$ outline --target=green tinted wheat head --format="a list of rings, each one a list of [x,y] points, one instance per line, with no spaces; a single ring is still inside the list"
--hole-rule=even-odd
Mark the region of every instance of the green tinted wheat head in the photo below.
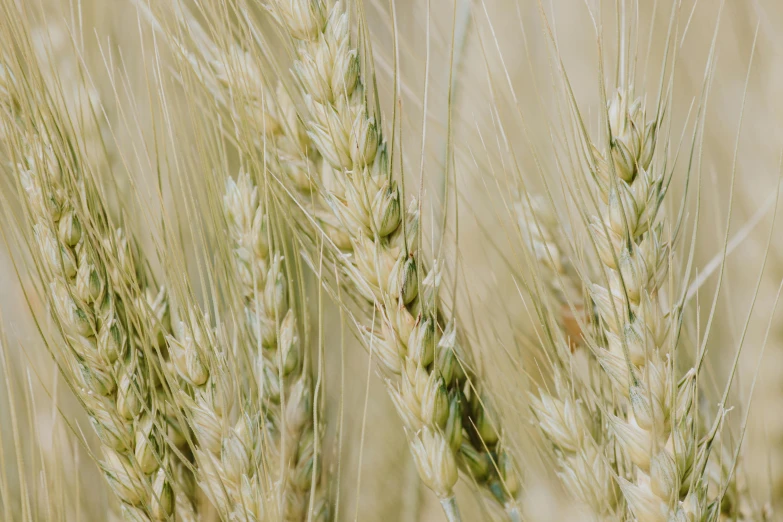
[[[124,504],[124,509],[129,518],[138,517],[164,520],[173,513],[174,496],[170,483],[172,474],[170,457],[162,430],[166,430],[165,407],[156,395],[152,364],[139,344],[150,343],[149,355],[161,348],[147,325],[154,324],[144,296],[128,285],[127,280],[135,280],[137,271],[128,242],[121,229],[110,232],[85,202],[96,196],[81,189],[88,181],[84,179],[73,179],[74,172],[60,162],[47,140],[38,135],[29,138],[32,144],[18,170],[21,185],[27,198],[43,284],[47,287],[52,310],[66,343],[62,355],[65,372],[88,412],[104,447],[103,469],[111,485]]]
[[[230,421],[232,408],[235,398],[234,379],[227,361],[227,350],[220,334],[211,328],[207,317],[203,317],[192,303],[182,312],[172,311],[172,334],[168,338],[173,366],[185,384],[179,400],[195,437],[195,455],[198,466],[196,479],[220,514],[227,519],[264,520],[264,504],[258,488],[258,449],[251,431],[259,426],[250,419],[242,418],[234,424]]]
[[[315,428],[313,407],[316,400],[309,362],[300,337],[296,311],[289,303],[290,282],[278,242],[272,238],[276,226],[262,200],[262,194],[247,171],[242,171],[236,179],[228,178],[222,200],[223,217],[228,229],[220,231],[218,243],[230,253],[229,287],[237,287],[242,309],[241,339],[252,366],[253,384],[240,386],[239,393],[243,411],[260,407],[252,421],[245,413],[233,429],[220,428],[217,412],[210,424],[215,432],[207,439],[237,446],[234,432],[244,434],[243,443],[254,449],[241,477],[227,477],[215,447],[212,451],[215,462],[202,466],[205,490],[224,516],[256,519],[325,520],[330,516],[325,488],[321,484],[321,430]],[[286,108],[282,86],[274,99],[262,78],[260,68],[247,53],[234,44],[225,52],[211,40],[190,15],[180,10],[177,21],[192,34],[199,55],[189,55],[177,40],[172,39],[205,88],[231,115],[236,134],[250,142],[249,155],[262,157],[264,174],[284,175],[298,190],[307,191],[309,161],[305,149],[288,131],[294,124],[301,126],[291,105]],[[209,451],[196,450],[201,460],[208,460]],[[252,496],[252,502],[242,503],[243,496]]]
[[[368,108],[357,48],[351,42],[349,19],[341,3],[286,1],[272,2],[271,11],[280,24],[296,42],[297,54],[294,70],[307,107],[306,125],[308,136],[324,160],[319,189],[340,224],[341,237],[351,242],[335,245],[352,253],[347,265],[348,276],[358,292],[377,307],[377,320],[364,327],[368,344],[384,373],[392,377],[388,382],[392,399],[410,434],[412,452],[422,480],[439,497],[449,517],[457,518],[453,489],[456,482],[458,457],[478,484],[490,489],[511,514],[515,513],[516,474],[502,449],[494,459],[485,451],[498,449],[499,427],[489,419],[485,403],[474,388],[465,387],[469,398],[461,397],[465,380],[456,357],[458,336],[453,323],[445,324],[434,297],[439,277],[436,271],[428,273],[418,255],[418,217],[414,206],[406,220],[400,189],[392,178],[382,126]]]

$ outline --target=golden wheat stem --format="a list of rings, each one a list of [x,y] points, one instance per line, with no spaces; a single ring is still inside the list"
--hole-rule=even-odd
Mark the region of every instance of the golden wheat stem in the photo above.
[[[456,497],[452,495],[452,496],[440,500],[441,505],[448,521],[449,522],[461,522],[462,520],[456,501]]]

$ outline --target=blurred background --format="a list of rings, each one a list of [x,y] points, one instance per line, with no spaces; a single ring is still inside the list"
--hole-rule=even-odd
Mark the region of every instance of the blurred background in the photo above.
[[[596,129],[601,108],[598,33],[602,34],[604,81],[611,82],[617,38],[613,3],[588,0],[483,0],[470,3],[435,0],[402,0],[389,3],[372,0],[364,4],[375,60],[377,83],[385,115],[391,119],[396,85],[402,100],[398,114],[406,171],[414,182],[423,177],[428,241],[434,244],[445,234],[447,274],[459,274],[460,317],[480,346],[480,365],[492,378],[504,420],[523,436],[515,442],[524,456],[523,506],[528,520],[571,520],[579,517],[577,508],[569,505],[550,466],[536,449],[541,446],[525,405],[530,380],[514,366],[501,363],[509,356],[534,365],[521,342],[530,321],[515,280],[522,265],[510,254],[516,247],[509,235],[509,196],[519,176],[531,191],[541,190],[543,177],[558,185],[562,180],[557,152],[563,106],[557,85],[558,54],[589,128]],[[729,235],[738,244],[727,260],[708,344],[707,364],[717,390],[722,390],[748,321],[727,421],[736,435],[750,405],[741,465],[750,487],[760,499],[783,499],[783,312],[772,309],[783,274],[783,235],[775,231],[763,271],[766,240],[773,224],[773,197],[777,189],[783,148],[783,37],[783,4],[776,0],[750,0],[728,3],[660,0],[639,3],[637,93],[646,92],[648,108],[656,102],[669,25],[674,9],[676,20],[668,52],[674,54],[672,136],[692,127],[694,105],[702,98],[711,45],[715,41],[714,72],[707,86],[700,185],[701,203],[694,263],[696,276],[719,260],[731,207]],[[0,387],[1,461],[10,498],[16,499],[27,484],[30,509],[40,509],[40,520],[50,519],[42,507],[58,497],[70,520],[102,520],[114,501],[89,451],[97,447],[88,420],[59,377],[40,335],[47,330],[45,304],[35,298],[25,270],[25,252],[14,249],[12,222],[6,218],[0,252],[0,310],[6,337],[1,356],[5,386]],[[340,520],[433,522],[443,520],[438,501],[419,483],[396,412],[349,325],[333,305],[319,311],[325,324],[327,422],[332,424],[325,447],[336,448],[339,433],[344,450],[325,454],[335,480],[340,479]],[[56,57],[56,68],[69,69],[69,60],[83,61],[112,121],[132,107],[136,126],[116,125],[117,155],[131,157],[161,116],[146,106],[145,54],[153,47],[153,36],[131,0],[39,0],[48,21],[41,29],[79,40],[80,56]],[[717,271],[712,271],[691,302],[693,323],[702,326],[693,336],[702,339],[717,285]],[[131,179],[117,182],[143,194],[156,184],[155,173],[132,159],[127,165]],[[469,489],[459,492],[466,520],[481,519]],[[122,62],[124,92],[115,93],[107,71]],[[450,84],[454,163],[446,170]],[[692,191],[686,215],[693,219],[696,201]],[[685,180],[675,177],[673,191],[681,195]],[[763,360],[759,359],[770,319],[772,323]],[[458,189],[442,204],[445,185]],[[5,179],[1,190],[13,190],[13,183]],[[398,56],[399,76],[394,75],[395,52]],[[144,238],[144,219],[136,232]]]

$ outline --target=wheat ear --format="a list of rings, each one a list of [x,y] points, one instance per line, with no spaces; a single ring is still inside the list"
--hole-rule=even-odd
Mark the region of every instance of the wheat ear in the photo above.
[[[247,353],[252,361],[255,386],[243,387],[238,395],[252,407],[260,407],[262,415],[256,419],[242,418],[234,428],[226,427],[225,411],[211,411],[211,419],[195,420],[196,430],[208,443],[197,451],[200,460],[206,461],[202,485],[221,513],[235,517],[259,517],[273,509],[275,517],[287,520],[326,520],[329,516],[329,505],[320,480],[320,457],[321,433],[313,426],[313,405],[315,400],[312,380],[300,341],[295,311],[288,303],[288,286],[282,256],[272,244],[269,216],[261,202],[259,191],[248,172],[240,172],[236,179],[228,179],[222,201],[233,270],[230,278],[239,289],[244,323],[240,338],[247,341]],[[238,133],[247,125],[253,129],[250,136],[241,135],[264,159],[267,168],[285,176],[298,191],[307,192],[311,185],[309,179],[314,151],[293,107],[281,86],[276,94],[271,91],[251,55],[233,43],[226,50],[215,44],[183,6],[176,5],[176,19],[190,34],[200,54],[191,55],[177,37],[167,33],[167,37],[201,83],[220,105],[230,112]],[[242,465],[221,462],[216,448],[210,449],[209,441],[223,440],[231,445],[238,436],[252,451],[253,459]],[[222,370],[204,358],[205,375]],[[242,470],[242,476],[231,476],[221,469],[226,466]],[[252,503],[241,502],[242,495],[254,497]],[[230,457],[244,463],[247,455]],[[201,404],[199,410],[209,409],[209,404]],[[263,477],[255,470],[264,468]]]
[[[228,179],[224,201],[224,206],[235,263],[235,277],[242,294],[247,331],[253,344],[250,350],[255,360],[255,373],[271,440],[269,445],[270,477],[279,477],[277,486],[279,511],[284,520],[304,520],[310,510],[310,491],[315,491],[313,520],[327,520],[328,508],[320,483],[320,456],[315,453],[320,445],[320,433],[314,429],[312,408],[315,397],[303,347],[300,342],[295,312],[288,304],[288,288],[282,257],[274,246],[269,225],[269,215],[260,201],[260,193],[247,172],[241,172],[236,180]]]
[[[198,466],[197,479],[201,487],[222,517],[227,520],[264,520],[264,499],[259,493],[257,470],[260,466],[255,438],[251,435],[258,424],[253,417],[241,417],[237,423],[231,423],[231,414],[235,399],[235,380],[228,362],[229,353],[222,336],[210,326],[208,317],[202,315],[193,302],[186,305],[172,307],[172,333],[167,338],[173,367],[184,382],[180,389],[179,400],[195,437],[194,452]]]
[[[640,520],[665,520],[695,514],[690,504],[680,503],[680,492],[688,493],[691,479],[698,481],[699,477],[691,477],[696,447],[695,370],[677,384],[668,335],[678,326],[677,310],[672,310],[664,317],[659,290],[665,280],[669,261],[669,247],[664,240],[659,208],[665,192],[661,170],[652,164],[656,137],[657,121],[647,121],[642,100],[633,98],[633,89],[619,89],[609,102],[608,115],[612,138],[608,155],[604,157],[595,147],[596,175],[592,178],[600,198],[600,212],[590,218],[590,230],[604,274],[603,284],[592,284],[590,290],[600,321],[606,347],[595,347],[595,354],[619,395],[628,401],[628,408],[610,416],[610,422],[619,447],[635,468],[618,481],[631,512]]]
[[[252,121],[254,129],[260,130],[264,139],[262,143],[256,139],[254,143],[261,153],[265,150],[269,158],[275,158],[274,167],[280,173],[284,174],[292,187],[304,194],[308,194],[313,187],[313,178],[318,170],[316,166],[319,162],[318,152],[312,145],[294,104],[282,83],[278,81],[276,86],[267,80],[255,58],[235,42],[225,50],[204,35],[200,29],[194,37],[202,56],[201,61],[191,56],[189,59],[202,83],[208,91],[218,94],[235,121]],[[180,21],[193,28],[195,22],[180,12]]]
[[[564,232],[552,210],[543,196],[522,194],[516,198],[514,208],[522,239],[532,256],[532,261],[536,263],[537,279],[543,281],[543,287],[536,291],[536,296],[554,309],[557,315],[559,324],[568,336],[569,342],[574,346],[582,341],[581,323],[585,320],[585,309],[581,290],[582,282],[567,254],[567,248],[563,241]]]
[[[568,371],[556,369],[554,373],[554,390],[539,389],[537,395],[531,394],[531,409],[544,436],[552,445],[559,468],[558,474],[566,490],[574,497],[585,504],[601,519],[612,519],[621,498],[614,476],[616,472],[613,466],[611,438],[604,433],[600,422],[595,419],[601,419],[600,398],[596,397],[591,387],[575,378],[565,379],[561,372]],[[560,339],[560,350],[566,357],[570,356],[570,347],[565,339]]]
[[[531,410],[544,437],[552,446],[559,469],[558,474],[566,490],[590,508],[594,514],[603,518],[612,518],[621,496],[613,476],[616,472],[612,464],[610,439],[595,418],[601,418],[601,397],[597,397],[591,383],[584,383],[573,369],[571,356],[575,349],[583,344],[584,306],[580,290],[583,284],[566,253],[562,230],[555,215],[544,198],[524,193],[517,198],[515,209],[522,240],[529,253],[534,282],[530,283],[543,324],[553,323],[548,330],[553,349],[548,355],[553,367],[554,390],[539,388],[538,393],[529,395]],[[581,321],[574,315],[575,310],[583,316]]]
[[[552,365],[554,389],[539,387],[537,394],[530,394],[531,410],[544,437],[551,445],[559,468],[558,473],[565,488],[571,495],[591,508],[594,514],[604,519],[614,516],[620,495],[613,476],[615,472],[610,458],[612,449],[606,444],[608,438],[594,418],[601,418],[600,397],[596,397],[591,385],[580,380],[579,373],[574,371],[571,359],[575,348],[583,343],[582,327],[577,320],[572,324],[564,319],[575,317],[569,312],[583,300],[577,291],[576,275],[558,237],[561,232],[551,211],[543,199],[523,193],[515,206],[522,239],[530,258],[533,281],[530,286],[534,293],[542,324],[546,324],[551,348],[548,358]]]
[[[144,296],[133,297],[127,281],[135,280],[137,272],[127,240],[120,229],[108,233],[101,222],[85,202],[96,196],[83,189],[86,179],[71,179],[49,145],[40,141],[33,141],[34,146],[18,169],[23,190],[27,198],[43,283],[47,288],[53,313],[59,324],[67,346],[62,355],[66,375],[72,380],[73,388],[90,415],[94,427],[103,445],[104,458],[101,468],[121,501],[127,518],[165,520],[174,513],[174,494],[171,484],[171,456],[166,444],[168,424],[162,414],[164,407],[156,396],[150,357],[146,357],[142,344],[156,342],[146,327],[149,309],[140,301]],[[153,344],[146,354],[151,355],[161,347]]]
[[[9,62],[4,67],[3,109],[6,151],[13,160],[34,245],[33,252],[40,279],[64,342],[52,351],[73,390],[86,409],[102,445],[104,474],[121,501],[124,516],[131,520],[165,520],[173,517],[175,504],[188,494],[172,484],[177,459],[170,450],[168,442],[179,438],[176,425],[167,414],[172,406],[156,382],[165,316],[165,301],[149,303],[145,295],[148,279],[122,229],[113,229],[101,201],[101,193],[84,160],[85,144],[77,130],[70,126],[70,115],[57,101],[72,92],[50,91],[32,51],[25,47],[22,53],[31,58],[23,68]],[[74,82],[68,86],[79,92],[80,84]]]
[[[690,380],[682,382],[682,411],[673,412],[672,387],[674,371],[668,352],[667,336],[673,315],[662,316],[659,289],[666,277],[668,246],[663,243],[658,209],[663,195],[662,182],[651,164],[654,150],[656,122],[647,122],[641,100],[627,101],[632,94],[629,90],[618,90],[608,106],[609,128],[612,137],[607,156],[592,146],[594,173],[588,180],[597,199],[592,206],[584,200],[578,202],[587,210],[589,235],[598,257],[599,274],[586,283],[599,319],[597,335],[584,331],[585,340],[623,404],[619,407],[599,390],[590,391],[572,379],[570,390],[556,379],[556,395],[540,390],[532,405],[542,431],[555,448],[561,465],[563,482],[600,516],[612,516],[618,506],[614,482],[618,483],[632,515],[639,520],[666,520],[677,513],[680,488],[693,463],[695,435],[691,412],[693,388]],[[623,461],[610,465],[613,459],[595,444],[604,438],[593,439],[585,402],[570,398],[569,391],[581,398],[597,395],[598,405],[609,417],[610,431],[623,457],[632,463],[630,469],[623,471]],[[538,233],[528,240],[536,259],[545,254],[544,270],[553,271],[552,249],[536,215],[530,214]],[[670,435],[683,443],[676,451],[665,448]],[[672,424],[675,413],[682,422]],[[596,487],[595,481],[599,476],[603,483]]]
[[[272,2],[271,11],[283,28],[297,41],[297,60],[294,67],[309,113],[305,120],[309,138],[326,163],[318,189],[337,219],[340,247],[354,251],[346,268],[356,291],[377,305],[379,328],[365,324],[366,341],[385,374],[395,376],[388,381],[391,396],[410,434],[411,448],[422,479],[440,498],[448,517],[458,518],[453,489],[457,479],[457,455],[476,481],[494,492],[496,497],[515,516],[516,477],[504,451],[494,460],[486,450],[498,450],[499,429],[485,408],[486,400],[467,384],[457,359],[457,333],[452,322],[447,328],[433,299],[420,294],[419,274],[427,271],[416,254],[418,216],[412,211],[409,220],[404,219],[400,191],[392,178],[381,127],[368,109],[357,49],[351,43],[349,20],[341,2],[283,0]],[[463,396],[463,385],[470,398]],[[433,271],[430,281],[438,279]]]

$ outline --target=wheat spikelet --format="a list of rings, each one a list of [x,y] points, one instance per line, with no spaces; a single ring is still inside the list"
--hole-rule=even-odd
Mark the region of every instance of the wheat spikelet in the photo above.
[[[562,239],[564,232],[544,198],[540,196],[519,195],[516,199],[514,208],[523,241],[530,251],[540,273],[537,274],[546,286],[538,294],[542,300],[553,297],[553,303],[549,306],[554,306],[560,318],[559,322],[568,335],[569,341],[574,344],[579,343],[582,335],[580,322],[584,322],[585,316],[584,304],[581,293],[581,281],[568,257],[566,248]]]
[[[555,373],[555,389],[552,393],[543,389],[538,389],[538,395],[531,396],[531,409],[537,420],[541,430],[554,447],[560,468],[558,473],[567,491],[579,500],[591,508],[596,515],[609,519],[613,516],[620,500],[620,493],[613,478],[614,470],[610,461],[611,447],[601,431],[600,423],[593,419],[597,409],[594,404],[598,399],[594,397],[589,387],[576,382],[567,385],[565,379]]]

